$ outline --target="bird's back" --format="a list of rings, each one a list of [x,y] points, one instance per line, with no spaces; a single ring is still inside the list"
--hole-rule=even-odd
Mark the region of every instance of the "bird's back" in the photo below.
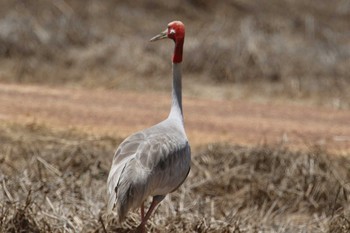
[[[190,169],[190,147],[182,125],[177,120],[168,119],[152,127],[136,133],[130,136],[122,142],[115,153],[110,173],[108,179],[108,190],[109,198],[108,209],[111,210],[116,203],[119,220],[122,221],[129,209],[137,208],[148,196],[165,195],[175,190],[186,178]]]

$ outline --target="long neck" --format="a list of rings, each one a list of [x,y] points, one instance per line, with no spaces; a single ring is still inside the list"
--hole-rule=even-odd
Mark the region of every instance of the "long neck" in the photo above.
[[[183,124],[183,119],[182,100],[182,84],[181,67],[181,63],[173,63],[173,74],[172,93],[172,102],[170,114],[169,113],[169,118],[175,118],[181,120]]]
[[[175,39],[175,45],[173,57],[172,70],[173,74],[172,91],[172,101],[171,110],[169,116],[169,118],[174,118],[178,120],[183,124],[184,120],[183,121],[182,99],[182,83],[181,66],[183,50],[184,38],[180,38],[182,39]]]
[[[181,63],[182,61],[183,50],[184,38],[179,39],[175,40],[175,45],[173,57],[173,63]]]

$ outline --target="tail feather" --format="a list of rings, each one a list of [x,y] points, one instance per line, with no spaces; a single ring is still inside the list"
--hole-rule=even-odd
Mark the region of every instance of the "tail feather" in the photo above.
[[[119,220],[119,222],[123,222],[125,219],[128,212],[132,207],[133,201],[132,188],[133,190],[132,184],[129,184],[129,182],[122,182],[119,187],[117,193],[117,200],[116,207]]]
[[[139,174],[136,168],[131,169],[132,165],[129,164],[130,160],[120,163],[114,167],[113,165],[108,179],[108,195],[109,195],[107,207],[107,212],[110,213],[115,205],[116,211],[120,222],[124,221],[129,210],[139,207],[144,200],[146,196],[146,190],[147,184],[139,180]]]
[[[124,161],[123,163],[117,164],[118,165],[113,164],[110,171],[107,183],[107,188],[108,194],[107,192],[108,197],[107,212],[109,214],[111,213],[114,206],[118,202],[117,197],[118,199],[117,193],[119,188],[119,184],[126,166],[128,161]]]
[[[113,208],[116,200],[116,194],[117,193],[113,192],[109,195],[107,207],[107,214],[111,214]]]

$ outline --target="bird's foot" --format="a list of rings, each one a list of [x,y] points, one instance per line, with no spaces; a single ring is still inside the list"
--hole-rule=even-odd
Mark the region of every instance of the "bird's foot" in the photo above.
[[[146,229],[145,224],[142,224],[142,223],[135,229],[134,233],[146,233]]]

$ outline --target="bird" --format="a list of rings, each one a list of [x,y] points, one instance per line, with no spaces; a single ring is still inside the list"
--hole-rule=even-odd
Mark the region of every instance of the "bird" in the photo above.
[[[156,36],[150,39],[151,42],[163,39],[171,39],[175,44],[172,59],[172,78],[171,105],[170,112],[167,118],[159,123],[151,127],[135,133],[126,138],[119,146],[114,155],[107,182],[108,201],[107,208],[109,214],[115,207],[119,222],[124,221],[129,210],[135,209],[140,207],[141,213],[141,224],[136,228],[137,232],[145,232],[147,222],[155,208],[165,197],[168,194],[176,190],[185,180],[190,172],[191,162],[191,148],[185,130],[182,103],[182,76],[181,67],[183,55],[183,49],[185,34],[185,25],[180,21],[173,21],[168,24],[166,29]],[[144,204],[148,197],[152,197],[152,201],[146,214]]]

